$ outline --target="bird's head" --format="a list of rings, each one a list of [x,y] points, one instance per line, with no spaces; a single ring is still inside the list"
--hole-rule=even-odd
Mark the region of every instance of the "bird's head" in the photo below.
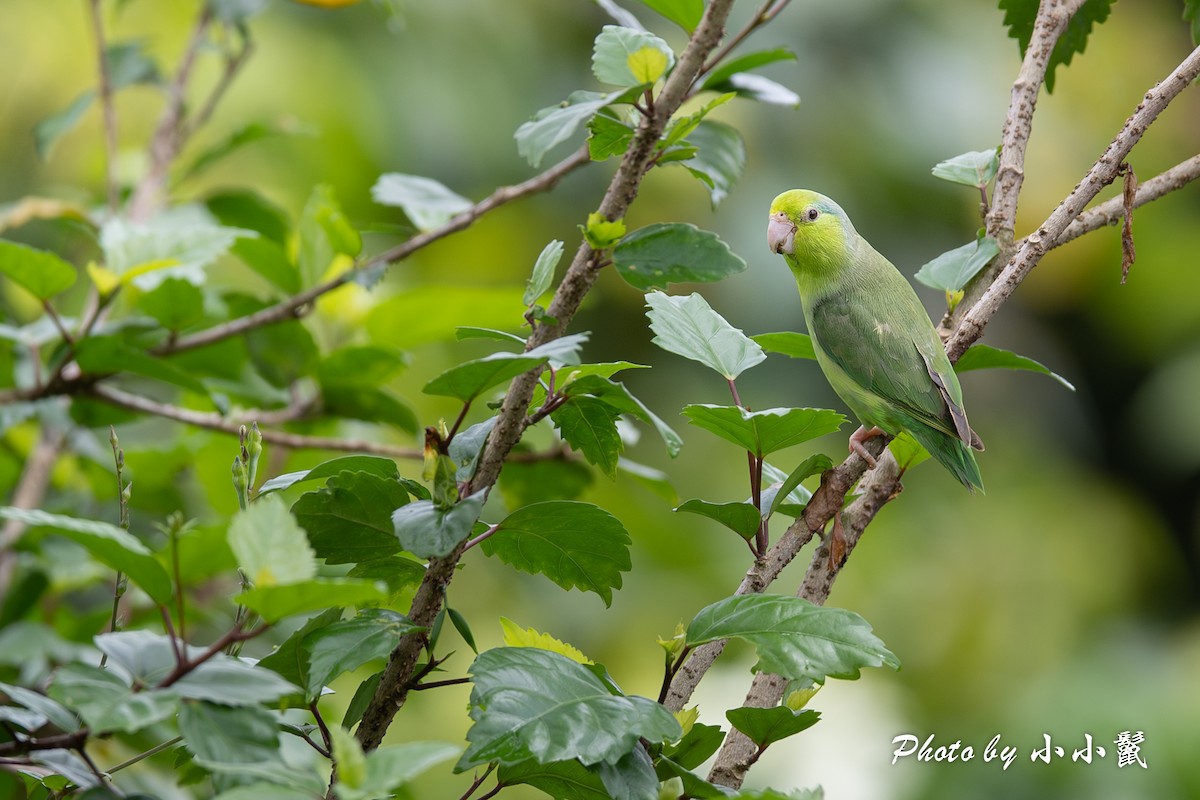
[[[830,198],[810,190],[796,189],[777,195],[770,208],[768,227],[768,244],[772,252],[782,254],[793,269],[824,271],[844,263],[847,252],[857,240],[857,234],[843,209]]]

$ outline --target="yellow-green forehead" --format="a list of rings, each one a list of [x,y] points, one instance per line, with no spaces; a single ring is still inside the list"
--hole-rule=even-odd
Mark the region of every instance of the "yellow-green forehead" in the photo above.
[[[806,207],[815,203],[821,196],[809,190],[801,189],[794,189],[779,194],[772,203],[770,211],[773,214],[782,211],[791,216],[798,214]]]

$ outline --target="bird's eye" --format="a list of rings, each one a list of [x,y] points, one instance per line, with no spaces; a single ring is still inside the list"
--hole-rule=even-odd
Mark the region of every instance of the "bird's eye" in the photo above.
[[[820,211],[814,207],[810,207],[805,213],[806,219],[810,222],[815,221],[820,215]]]

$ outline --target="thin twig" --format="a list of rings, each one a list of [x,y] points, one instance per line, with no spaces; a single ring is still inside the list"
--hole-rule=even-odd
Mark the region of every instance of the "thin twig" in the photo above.
[[[710,72],[750,35],[759,28],[767,24],[786,8],[791,0],[766,0],[742,29],[728,40],[715,54],[710,57],[700,71],[699,75],[703,76]]]
[[[497,767],[497,762],[490,762],[484,772],[476,777],[466,791],[461,796],[458,800],[468,800],[487,778]]]
[[[567,174],[590,162],[589,149],[585,146],[539,175],[519,184],[500,188],[469,209],[453,217],[442,226],[419,234],[398,245],[366,259],[355,267],[307,290],[257,312],[163,344],[150,351],[156,355],[181,352],[209,345],[263,326],[305,316],[318,298],[354,280],[368,270],[381,264],[392,264],[403,260],[419,250],[451,234],[467,228],[482,216],[503,205],[526,196],[551,189]]]
[[[245,641],[255,638],[263,633],[271,627],[271,623],[264,623],[249,631],[242,631],[239,626],[234,626],[194,659],[186,660],[177,666],[153,688],[160,689],[169,687],[202,664],[221,653],[224,648],[231,644]]]
[[[106,57],[107,45],[103,26],[102,9],[102,0],[90,0],[89,6],[93,33],[97,50],[99,100],[102,112],[105,140],[105,175],[107,206],[110,215],[115,215],[118,210],[120,201],[117,177],[118,143],[118,131],[115,104],[113,100],[113,90],[108,62]]]
[[[221,76],[197,111],[189,118],[180,122],[180,139],[185,142],[199,129],[206,124],[244,65],[254,50],[254,43],[243,33],[238,33],[241,37],[240,46],[236,52],[226,52]]]
[[[153,747],[119,764],[108,769],[107,772],[111,774],[126,768],[167,749],[179,743],[183,740],[183,736],[177,736]]]

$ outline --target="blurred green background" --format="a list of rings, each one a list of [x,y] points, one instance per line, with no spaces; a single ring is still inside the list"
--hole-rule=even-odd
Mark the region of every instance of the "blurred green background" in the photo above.
[[[980,460],[988,495],[970,496],[936,467],[919,467],[872,526],[835,587],[830,603],[862,613],[904,664],[900,673],[871,671],[858,682],[833,681],[811,702],[824,716],[817,727],[771,749],[750,775],[749,786],[824,786],[829,798],[1191,798],[1200,796],[1200,380],[1200,191],[1190,187],[1145,207],[1135,217],[1138,261],[1121,287],[1119,233],[1103,230],[1049,254],[988,329],[985,342],[1036,358],[1075,384],[1076,393],[1029,373],[972,372],[962,380],[972,421],[989,448]],[[716,212],[702,186],[680,168],[654,171],[628,218],[630,228],[657,221],[687,221],[716,232],[750,264],[746,273],[701,290],[713,307],[748,334],[802,328],[798,297],[783,263],[764,247],[765,209],[777,192],[802,185],[836,197],[868,239],[910,277],[924,261],[972,239],[979,224],[976,194],[930,177],[935,161],[996,145],[1020,55],[993,2],[797,0],[742,50],[789,45],[799,59],[765,70],[803,98],[798,110],[739,100],[715,112],[747,139],[747,173]],[[250,25],[258,50],[195,148],[214,142],[250,120],[300,122],[314,134],[254,144],[178,190],[180,200],[224,186],[252,186],[297,215],[315,183],[329,183],[358,227],[396,221],[394,211],[371,203],[369,188],[382,171],[428,175],[473,199],[534,174],[517,153],[510,133],[536,110],[595,85],[589,67],[592,38],[609,19],[589,0],[405,0],[392,20],[370,2],[334,13],[275,0]],[[662,654],[653,641],[736,587],[750,560],[742,541],[702,518],[672,514],[673,503],[628,480],[598,477],[586,495],[621,517],[633,537],[633,569],[608,612],[596,596],[569,592],[471,553],[449,594],[484,648],[501,642],[497,612],[571,642],[608,667],[626,691],[656,695]],[[1126,0],[1040,100],[1029,150],[1017,234],[1030,232],[1081,177],[1149,87],[1167,74],[1193,47],[1177,0]],[[0,204],[34,194],[96,204],[103,196],[103,139],[96,109],[42,163],[29,132],[39,119],[64,107],[93,80],[94,47],[79,0],[4,0],[0,5]],[[571,251],[613,168],[610,161],[571,175],[555,192],[510,206],[397,266],[372,294],[353,286],[328,299],[310,324],[319,341],[370,336],[369,309],[376,300],[421,286],[512,288],[517,294],[543,244],[559,237]],[[745,456],[677,416],[686,402],[728,402],[718,377],[651,345],[641,296],[608,270],[572,327],[592,332],[587,361],[626,359],[654,367],[626,374],[630,388],[685,435],[685,451],[672,462],[651,431],[625,455],[668,472],[680,498],[745,499]],[[152,537],[152,523],[178,507],[211,523],[236,506],[227,475],[233,440],[149,420],[119,427],[135,486],[133,530]],[[814,365],[773,356],[738,381],[742,399],[755,408],[794,405],[841,407]],[[1132,165],[1143,180],[1200,150],[1200,97],[1193,88],[1172,105],[1133,153]],[[141,39],[172,70],[196,3],[129,0],[112,22],[114,38]],[[458,409],[418,388],[452,362],[483,353],[479,344],[438,341],[411,348],[411,367],[392,384],[425,424]],[[462,739],[467,687],[416,694],[393,728],[392,739]],[[906,733],[981,748],[995,735],[1020,749],[1016,763],[892,764],[893,737]],[[720,723],[748,688],[753,652],[731,647],[696,695],[705,722]],[[59,463],[50,507],[111,519],[113,506],[92,496],[107,473],[87,456]],[[134,176],[160,104],[156,89],[133,87],[120,97],[123,174]],[[0,487],[12,486],[36,431],[24,425],[10,432],[0,453]],[[1111,741],[1120,730],[1144,731],[1146,768],[1117,768]],[[415,797],[456,797],[470,780],[436,770],[419,781]],[[71,233],[38,223],[4,235],[71,252]],[[843,455],[847,430],[776,459],[787,470],[812,451]],[[1087,733],[1110,752],[1091,766],[1068,761]],[[1029,759],[1048,732],[1069,758],[1047,765]],[[20,322],[36,312],[3,286],[0,311]],[[271,461],[271,474],[316,464],[319,454],[297,453]],[[677,46],[683,34],[639,6],[644,22]],[[806,552],[774,588],[792,592],[809,558]],[[120,745],[98,744],[101,765],[121,760]],[[471,658],[461,645],[446,669],[461,675]],[[403,433],[365,428],[350,431],[409,443]],[[220,531],[198,540],[198,564],[215,544]],[[932,315],[940,318],[942,297],[921,288]],[[743,1],[734,8],[737,25],[760,4]],[[64,562],[55,581],[80,580]],[[391,240],[376,234],[366,245],[379,250]],[[147,773],[145,788],[170,795]]]

